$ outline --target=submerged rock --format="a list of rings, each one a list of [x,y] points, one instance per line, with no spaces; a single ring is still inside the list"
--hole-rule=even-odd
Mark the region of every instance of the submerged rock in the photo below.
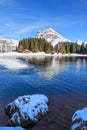
[[[84,108],[84,109],[76,111],[73,116],[72,119],[72,128],[70,129],[75,130],[87,130],[87,108]]]
[[[33,126],[36,123],[41,119],[42,119],[42,117],[46,115],[48,111],[48,104],[49,100],[48,99],[45,95],[39,94],[34,94],[36,95],[31,95],[21,96],[19,97],[11,103],[6,106],[5,111],[9,118],[10,118],[8,122],[8,125],[11,126],[20,126],[24,127],[24,128]]]

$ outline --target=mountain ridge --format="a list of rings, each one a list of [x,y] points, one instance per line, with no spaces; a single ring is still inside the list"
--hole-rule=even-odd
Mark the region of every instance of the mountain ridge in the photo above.
[[[0,38],[0,52],[5,52],[16,51],[16,47],[18,47],[18,44],[20,42],[14,39],[9,39],[1,37]]]
[[[43,38],[52,44],[54,48],[58,43],[63,42],[72,42],[70,40],[64,37],[60,34],[51,28],[48,28],[42,31],[40,31],[36,34],[35,38]]]

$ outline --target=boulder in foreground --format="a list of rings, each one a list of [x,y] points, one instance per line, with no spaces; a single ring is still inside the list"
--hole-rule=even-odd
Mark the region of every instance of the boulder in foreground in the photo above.
[[[48,104],[49,100],[48,99],[45,95],[39,94],[34,94],[36,95],[31,95],[21,96],[19,97],[11,103],[6,106],[5,111],[9,118],[10,118],[8,122],[8,125],[11,126],[21,126],[25,128],[30,127],[31,127],[46,115],[48,111]]]
[[[84,109],[76,111],[73,116],[72,119],[72,130],[87,130],[87,108],[84,108]]]

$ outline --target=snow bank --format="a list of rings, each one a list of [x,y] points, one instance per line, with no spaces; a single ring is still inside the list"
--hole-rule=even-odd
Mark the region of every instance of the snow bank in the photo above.
[[[9,118],[10,116],[10,119],[8,123],[9,125],[14,126],[19,126],[17,125],[24,127],[30,126],[34,124],[40,120],[46,113],[47,115],[48,109],[48,102],[49,102],[47,97],[44,95],[40,94],[37,94],[33,95],[21,96],[19,97],[11,103],[6,106],[5,111],[8,116]]]
[[[28,53],[24,53],[14,52],[9,52],[7,53],[0,53],[0,57],[20,57],[33,56],[45,55],[47,53],[43,52],[33,53],[32,52]]]
[[[78,127],[79,129],[80,130],[87,130],[87,108],[84,108],[84,109],[76,111],[73,116],[72,119],[72,124],[73,122],[72,129],[73,130],[77,130]]]
[[[42,52],[35,53],[29,52],[31,53],[23,53],[13,52],[9,52],[7,53],[0,53],[0,58],[2,58],[9,57],[7,58],[11,57],[9,58],[18,57],[26,57],[27,56],[31,57],[34,56],[32,57],[36,56],[34,57],[41,56],[58,56],[59,57],[61,56],[64,57],[62,56],[66,57],[64,56],[70,57],[74,57],[72,56],[79,57],[87,57],[87,54],[78,54],[74,53],[70,54],[66,53],[68,54],[57,53],[59,54],[55,53],[54,54]]]
[[[20,127],[0,127],[0,130],[26,130]]]

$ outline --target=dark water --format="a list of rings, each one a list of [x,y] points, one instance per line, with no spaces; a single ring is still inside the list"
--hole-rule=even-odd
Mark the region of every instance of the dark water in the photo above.
[[[57,58],[59,57],[47,57],[41,58],[43,57],[33,58],[29,58],[27,57],[26,59],[24,58],[21,60],[26,60],[29,64],[30,66],[30,63],[32,67],[27,68],[29,69],[10,70],[2,66],[0,66],[0,126],[6,125],[8,119],[4,112],[5,105],[12,101],[16,98],[21,95],[34,94],[39,93],[44,94],[48,96],[50,100],[50,109],[48,115],[43,119],[39,122],[38,122],[36,126],[31,129],[34,130],[70,130],[71,123],[71,119],[74,112],[78,109],[80,109],[87,106],[87,58],[66,57]]]

